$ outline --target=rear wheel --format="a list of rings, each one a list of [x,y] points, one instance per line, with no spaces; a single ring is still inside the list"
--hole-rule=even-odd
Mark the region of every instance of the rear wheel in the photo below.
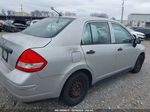
[[[87,76],[84,72],[78,72],[74,74],[72,74],[74,75],[70,77],[65,84],[61,94],[61,97],[60,97],[63,102],[69,106],[73,106],[76,105],[82,101],[87,93],[89,88],[89,80]]]
[[[12,27],[11,32],[15,32],[15,28],[13,28]]]
[[[135,73],[141,72],[140,71],[142,67],[142,65],[144,61],[144,56],[140,55],[137,60],[135,65],[132,71],[130,72]]]

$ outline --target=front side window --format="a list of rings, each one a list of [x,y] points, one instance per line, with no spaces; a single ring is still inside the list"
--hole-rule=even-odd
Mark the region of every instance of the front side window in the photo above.
[[[112,23],[112,29],[114,33],[116,43],[119,44],[127,43],[131,43],[132,41],[132,37],[130,33],[128,32],[120,25]]]
[[[48,18],[41,20],[35,24],[34,24],[23,31],[22,33],[29,35],[36,36],[36,37],[51,38],[55,36],[60,32],[70,23],[75,19],[71,18],[61,18],[57,17],[55,18]]]

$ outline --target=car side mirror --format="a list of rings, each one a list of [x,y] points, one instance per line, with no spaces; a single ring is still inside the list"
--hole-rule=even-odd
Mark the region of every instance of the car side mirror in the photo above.
[[[136,44],[141,44],[141,40],[136,38],[135,38],[133,42],[133,47],[136,47],[138,45]]]

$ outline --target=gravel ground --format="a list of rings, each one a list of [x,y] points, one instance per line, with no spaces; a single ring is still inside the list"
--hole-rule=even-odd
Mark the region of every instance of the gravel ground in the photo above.
[[[90,89],[86,97],[83,102],[78,105],[74,107],[68,107],[60,103],[58,99],[53,99],[47,100],[31,103],[26,104],[16,100],[4,87],[0,85],[0,109],[12,109],[16,112],[19,109],[23,110],[34,109],[41,111],[44,111],[48,109],[69,109],[67,108],[74,109],[124,109],[150,109],[150,41],[143,41],[142,43],[145,45],[146,49],[146,59],[143,66],[142,70],[138,74],[124,73],[114,76],[99,82]]]

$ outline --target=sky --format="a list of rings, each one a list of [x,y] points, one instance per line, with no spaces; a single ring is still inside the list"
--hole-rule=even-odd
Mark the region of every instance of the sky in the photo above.
[[[88,16],[92,13],[96,13],[94,12],[101,13],[105,13],[110,17],[108,18],[114,17],[118,19],[120,19],[121,13],[121,8],[122,0],[0,0],[0,10],[3,9],[8,10],[21,11],[21,3],[23,6],[23,11],[28,13],[34,10],[39,10],[50,11],[50,7],[52,6],[55,7],[56,10],[63,12],[67,11],[76,13],[79,16]],[[131,13],[150,13],[150,0],[125,0],[125,9],[124,18],[127,19],[128,15]]]

